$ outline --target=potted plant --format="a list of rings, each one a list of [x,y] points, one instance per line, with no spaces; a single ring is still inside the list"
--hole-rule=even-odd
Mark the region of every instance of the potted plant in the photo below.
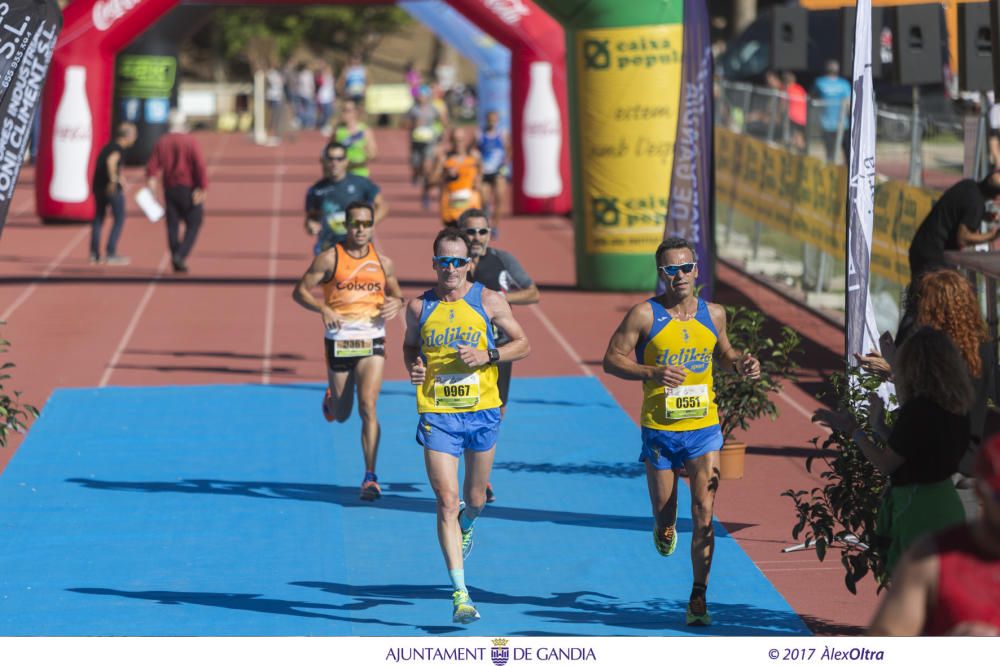
[[[727,336],[732,347],[740,353],[749,352],[760,361],[761,373],[759,380],[749,380],[716,363],[714,375],[714,386],[724,444],[720,458],[721,475],[723,479],[742,479],[746,444],[734,439],[734,433],[745,431],[749,423],[765,415],[774,420],[779,411],[770,397],[780,390],[782,381],[791,378],[798,365],[792,356],[800,351],[800,336],[788,326],[782,327],[780,340],[768,337],[763,330],[767,318],[758,311],[740,306],[727,306]]]

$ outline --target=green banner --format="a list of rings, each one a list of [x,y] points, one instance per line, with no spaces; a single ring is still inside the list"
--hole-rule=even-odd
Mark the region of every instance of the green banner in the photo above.
[[[155,55],[123,55],[118,57],[116,83],[118,96],[146,99],[151,98],[169,98],[176,79],[177,62],[174,57]]]

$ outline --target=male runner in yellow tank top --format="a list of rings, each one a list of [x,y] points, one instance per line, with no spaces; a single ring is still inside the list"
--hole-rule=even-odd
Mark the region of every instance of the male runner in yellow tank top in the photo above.
[[[376,405],[382,382],[385,352],[385,321],[396,316],[403,307],[402,293],[390,258],[378,254],[371,243],[374,221],[374,207],[367,203],[356,200],[348,205],[345,212],[348,235],[344,240],[316,256],[310,267],[297,284],[293,293],[294,300],[307,309],[321,314],[325,331],[325,348],[327,363],[328,387],[322,403],[323,414],[327,421],[345,422],[353,410],[353,392],[357,384],[358,406],[362,422],[362,442],[365,470],[360,496],[362,500],[373,501],[382,495],[375,472],[380,433]],[[319,287],[323,292],[323,299],[317,299],[311,292]]]
[[[753,380],[759,377],[761,364],[750,354],[741,354],[730,346],[726,333],[726,314],[722,306],[698,299],[694,288],[698,272],[696,251],[685,239],[667,238],[655,253],[657,268],[666,283],[666,293],[632,307],[610,340],[603,364],[605,372],[624,379],[643,381],[642,448],[639,460],[644,462],[654,518],[654,544],[661,556],[670,556],[676,548],[677,469],[686,468],[692,496],[692,534],[691,553],[694,582],[687,610],[687,625],[702,626],[711,623],[705,600],[714,544],[712,521],[714,498],[719,482],[719,452],[723,443],[713,388],[712,368],[713,354],[716,350],[725,367]]]
[[[481,617],[469,597],[465,581],[463,561],[471,549],[473,524],[486,504],[486,493],[501,418],[497,363],[520,360],[530,353],[529,342],[502,295],[466,279],[471,266],[470,244],[465,235],[451,227],[440,232],[434,242],[433,264],[437,274],[436,286],[408,304],[406,311],[407,328],[403,351],[411,382],[417,386],[417,408],[420,415],[416,439],[424,448],[424,459],[428,477],[437,500],[437,535],[453,586],[453,622],[467,624]],[[460,505],[458,483],[459,457],[465,455],[464,509]],[[505,331],[510,340],[501,346],[494,344],[494,324]]]

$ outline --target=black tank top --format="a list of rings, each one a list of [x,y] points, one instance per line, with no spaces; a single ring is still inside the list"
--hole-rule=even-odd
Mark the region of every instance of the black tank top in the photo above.
[[[506,269],[499,257],[488,250],[477,262],[471,279],[482,284],[487,288],[504,294],[506,290],[501,280],[501,275]],[[496,341],[497,345],[504,344],[510,340],[504,331],[494,325]]]

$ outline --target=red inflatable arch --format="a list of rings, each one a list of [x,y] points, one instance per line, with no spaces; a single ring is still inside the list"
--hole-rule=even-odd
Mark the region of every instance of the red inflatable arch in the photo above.
[[[88,186],[97,152],[109,139],[112,108],[115,56],[176,4],[179,0],[76,0],[64,9],[64,27],[53,56],[43,100],[41,139],[37,156],[35,193],[37,214],[44,219],[91,220],[95,206]],[[568,213],[571,209],[565,47],[562,27],[530,0],[448,0],[450,4],[511,51],[512,138],[514,143],[513,202],[515,213]],[[390,4],[385,2],[357,0],[299,0],[299,4]],[[239,0],[239,4],[276,4],[265,0]],[[558,110],[552,108],[552,90]]]

